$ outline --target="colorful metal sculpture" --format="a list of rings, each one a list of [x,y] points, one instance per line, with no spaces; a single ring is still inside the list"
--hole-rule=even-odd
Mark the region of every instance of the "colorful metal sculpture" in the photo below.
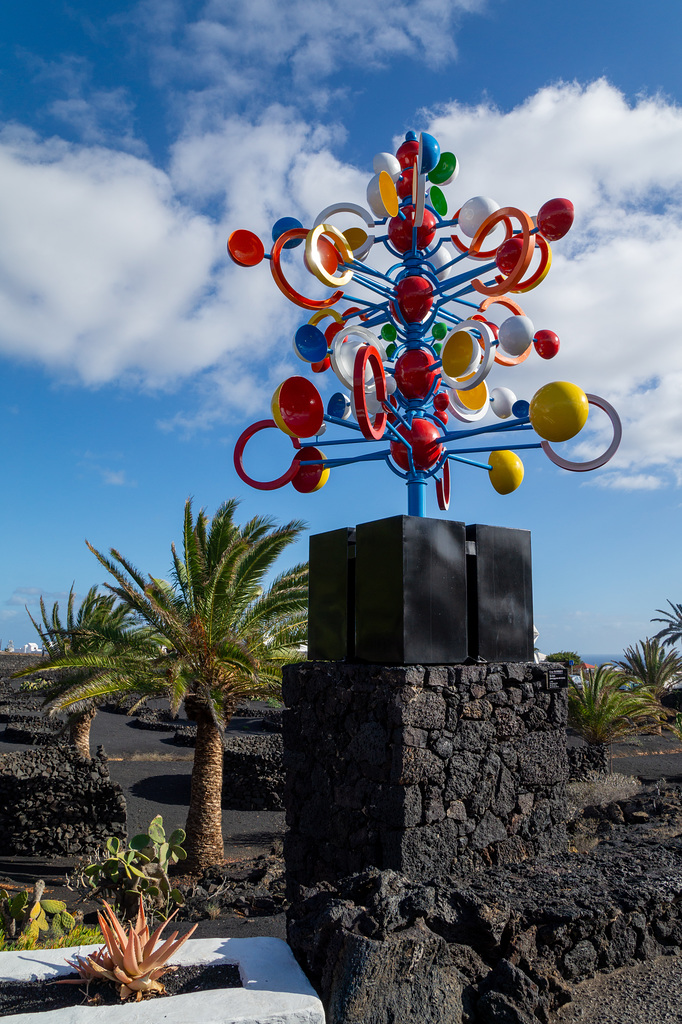
[[[294,334],[294,352],[315,374],[332,373],[343,387],[324,402],[316,385],[304,376],[291,376],[276,389],[272,399],[272,419],[255,422],[240,436],[233,455],[238,475],[250,486],[267,491],[290,483],[305,494],[324,487],[331,469],[366,461],[382,461],[408,484],[408,514],[424,516],[426,483],[435,480],[439,508],[449,508],[451,462],[486,470],[494,489],[503,495],[517,489],[525,472],[517,451],[539,448],[558,466],[576,472],[602,467],[616,452],[622,435],[619,416],[607,401],[563,380],[544,385],[528,403],[503,386],[488,390],[487,378],[495,365],[510,369],[523,363],[534,350],[544,360],[556,356],[560,340],[552,330],[537,330],[513,296],[527,293],[543,282],[553,260],[550,244],[564,236],[573,223],[572,202],[554,198],[543,205],[534,219],[518,207],[500,207],[489,197],[469,198],[450,219],[443,189],[457,177],[459,166],[453,153],[442,152],[434,136],[409,132],[396,154],[381,153],[374,157],[374,174],[366,190],[369,210],[350,202],[324,208],[309,230],[291,217],[276,221],[270,254],[256,234],[242,228],[229,235],[228,251],[235,263],[249,268],[268,258],[274,281],[287,298],[313,314]],[[256,432],[277,427],[291,437],[295,452],[290,467],[276,480],[258,482],[247,474],[242,463],[246,444]],[[583,464],[559,456],[549,444],[571,439],[585,426],[590,405],[601,408],[611,420],[614,438],[603,455]],[[305,268],[334,293],[322,300],[297,293],[282,268],[283,252],[302,246]],[[367,259],[379,244],[394,260],[385,271],[368,265]],[[326,455],[320,447],[369,445],[358,454]],[[510,435],[534,430],[541,441],[509,444]],[[488,311],[496,305],[511,314],[497,327]],[[341,231],[331,220],[339,215],[362,222]],[[327,438],[326,425],[340,427],[352,436]],[[503,422],[477,425],[490,410]],[[505,236],[491,247],[490,235],[501,228]],[[463,426],[448,430],[450,417]],[[360,294],[347,294],[351,281]]]

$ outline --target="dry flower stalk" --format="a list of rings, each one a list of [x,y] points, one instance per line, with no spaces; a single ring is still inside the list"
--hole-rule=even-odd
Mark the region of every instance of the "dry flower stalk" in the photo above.
[[[134,997],[138,1001],[146,994],[165,994],[165,989],[159,978],[168,971],[178,969],[167,964],[170,959],[196,930],[196,924],[179,940],[177,930],[156,949],[156,945],[168,921],[164,922],[150,935],[141,896],[135,925],[129,925],[128,935],[110,905],[104,901],[104,912],[98,914],[99,924],[107,945],[87,956],[75,955],[73,959],[67,961],[86,982],[107,978],[115,983],[122,1001]]]

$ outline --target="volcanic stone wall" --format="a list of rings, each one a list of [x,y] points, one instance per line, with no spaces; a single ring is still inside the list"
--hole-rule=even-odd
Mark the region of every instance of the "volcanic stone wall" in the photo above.
[[[609,770],[609,749],[607,744],[587,744],[579,746],[571,746],[567,750],[569,769],[569,781],[582,781],[590,778],[595,774],[606,774]]]
[[[225,741],[223,794],[222,804],[225,808],[244,810],[281,810],[284,785],[284,773],[281,735],[275,734],[230,736]]]
[[[0,755],[0,833],[2,837],[2,850],[5,855],[42,855],[63,856],[93,852],[102,846],[105,839],[113,835],[126,837],[126,803],[120,786],[111,781],[103,749],[90,761],[83,759],[69,747],[60,745]]]
[[[437,878],[495,863],[502,864],[565,848],[565,784],[568,774],[565,744],[568,676],[564,667],[529,664],[385,667],[368,664],[306,662],[283,670],[285,801],[289,829],[285,841],[285,856],[291,893],[322,880],[333,880],[371,866],[399,871],[416,881]]]

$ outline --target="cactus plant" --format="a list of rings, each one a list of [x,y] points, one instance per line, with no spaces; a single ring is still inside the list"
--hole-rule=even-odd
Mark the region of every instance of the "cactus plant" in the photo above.
[[[177,940],[177,931],[159,947],[155,948],[168,921],[164,921],[150,936],[143,903],[143,896],[139,893],[137,919],[135,925],[130,924],[127,935],[112,908],[105,901],[103,913],[98,914],[99,923],[106,945],[94,953],[87,956],[77,954],[66,962],[77,971],[80,977],[77,981],[66,980],[61,983],[80,983],[81,978],[88,982],[98,979],[107,979],[115,982],[122,1002],[134,996],[138,1002],[146,994],[162,994],[166,991],[159,979],[166,971],[178,969],[167,964],[169,960],[196,930],[196,924],[181,938]]]
[[[177,907],[185,902],[180,890],[172,886],[168,876],[170,866],[187,857],[183,845],[186,833],[181,829],[176,829],[166,838],[162,816],[158,815],[151,821],[148,832],[132,837],[126,849],[125,843],[116,837],[107,838],[105,845],[105,859],[89,864],[81,870],[81,879],[99,896],[109,896],[117,911],[127,920],[132,920],[137,912],[138,895],[142,894],[148,915],[167,919],[173,903]]]
[[[49,933],[50,938],[57,939],[75,926],[75,919],[67,910],[66,905],[62,900],[43,899],[45,884],[44,880],[37,880],[33,888],[32,898],[26,889],[12,894],[0,887],[0,913],[4,934],[10,938],[22,935],[33,941],[38,940],[41,932]]]

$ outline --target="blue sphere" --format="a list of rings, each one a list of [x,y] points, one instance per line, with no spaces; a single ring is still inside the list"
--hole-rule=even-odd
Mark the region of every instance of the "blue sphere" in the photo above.
[[[279,237],[287,231],[294,229],[299,229],[303,227],[300,221],[292,217],[283,217],[276,221],[272,229],[272,238],[275,243]],[[288,249],[295,248],[302,244],[304,238],[298,239],[291,239],[284,244],[283,248]]]

